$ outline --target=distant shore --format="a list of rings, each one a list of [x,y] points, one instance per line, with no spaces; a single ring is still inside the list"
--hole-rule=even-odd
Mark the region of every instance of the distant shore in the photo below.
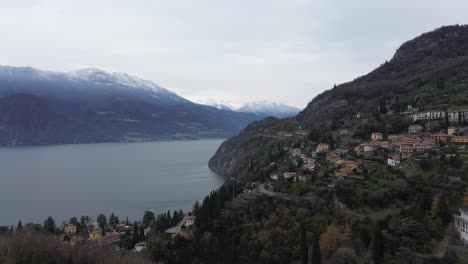
[[[22,144],[0,144],[0,148],[28,147],[51,146],[76,145],[100,144],[126,143],[131,143],[129,144],[140,143],[165,142],[176,141],[189,141],[212,140],[225,140],[229,137],[209,137],[205,138],[162,138],[149,140],[133,141],[107,141],[85,142],[74,142],[58,143],[54,143]]]

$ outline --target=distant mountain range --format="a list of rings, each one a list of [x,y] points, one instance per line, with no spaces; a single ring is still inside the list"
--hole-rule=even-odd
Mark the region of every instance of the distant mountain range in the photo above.
[[[23,145],[134,141],[143,141],[169,139],[220,138],[234,135],[251,122],[260,119],[259,115],[232,111],[194,103],[152,82],[122,73],[110,73],[97,69],[85,69],[68,73],[44,71],[28,67],[20,67],[0,66],[0,145]]]
[[[210,99],[206,101],[197,101],[201,104],[207,105],[215,107],[219,109],[228,110],[239,112],[255,114],[262,118],[268,117],[269,116],[279,118],[284,118],[294,116],[300,112],[299,108],[275,102],[261,101],[248,102],[239,107],[234,106],[230,101],[217,101]]]

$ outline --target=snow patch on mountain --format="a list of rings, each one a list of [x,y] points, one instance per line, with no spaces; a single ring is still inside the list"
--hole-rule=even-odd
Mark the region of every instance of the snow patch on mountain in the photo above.
[[[211,106],[221,110],[236,111],[237,111],[238,106],[237,108],[231,101],[227,101],[221,100],[222,101],[217,101],[213,99],[208,99],[206,100],[197,100],[196,102],[199,104]]]
[[[300,110],[299,108],[287,105],[281,103],[265,101],[256,101],[252,102],[248,102],[238,109],[239,112],[243,112],[252,113],[262,116],[266,117],[267,116],[272,116],[281,118],[293,116],[298,114]]]
[[[94,83],[99,84],[111,83],[115,83],[132,88],[152,90],[159,93],[174,93],[150,81],[142,79],[138,77],[133,76],[123,73],[110,73],[103,70],[92,68],[88,68],[66,73],[66,76],[71,79],[85,81]]]
[[[196,100],[197,103],[214,107],[218,109],[240,112],[256,114],[257,115],[263,117],[271,116],[281,118],[288,117],[296,115],[300,112],[299,108],[280,103],[275,102],[263,101],[259,101],[249,102],[239,106],[234,105],[232,102],[228,101],[220,100],[208,99],[206,100]]]

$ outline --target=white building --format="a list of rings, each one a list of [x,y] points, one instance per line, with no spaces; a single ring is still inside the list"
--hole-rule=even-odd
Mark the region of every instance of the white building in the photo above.
[[[399,167],[400,163],[401,160],[399,155],[395,155],[395,156],[388,157],[387,164],[390,166],[395,167]]]
[[[136,252],[140,252],[147,248],[147,243],[145,242],[139,242],[141,243],[137,243],[134,248],[135,253]]]
[[[296,177],[297,175],[297,173],[295,172],[283,172],[283,177],[286,179],[292,179]]]
[[[270,178],[275,181],[278,181],[279,179],[278,174],[272,174],[271,176],[270,174]]]
[[[455,228],[456,232],[461,240],[466,244],[468,244],[468,210],[466,209],[459,209],[460,213],[460,216],[456,216],[454,217],[455,221]]]

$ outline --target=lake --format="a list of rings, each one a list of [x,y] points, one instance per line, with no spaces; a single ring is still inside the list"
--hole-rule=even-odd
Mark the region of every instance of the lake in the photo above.
[[[31,222],[42,223],[45,218],[50,215],[56,220],[57,225],[73,216],[88,215],[94,219],[101,213],[108,215],[113,212],[123,221],[127,216],[130,220],[141,220],[146,209],[157,213],[175,209],[190,210],[195,201],[203,199],[210,191],[219,187],[224,181],[224,177],[213,172],[208,167],[208,162],[223,140],[196,140],[194,141],[172,141],[160,142],[91,144],[0,148],[0,225],[16,225],[19,219],[24,223]]]

